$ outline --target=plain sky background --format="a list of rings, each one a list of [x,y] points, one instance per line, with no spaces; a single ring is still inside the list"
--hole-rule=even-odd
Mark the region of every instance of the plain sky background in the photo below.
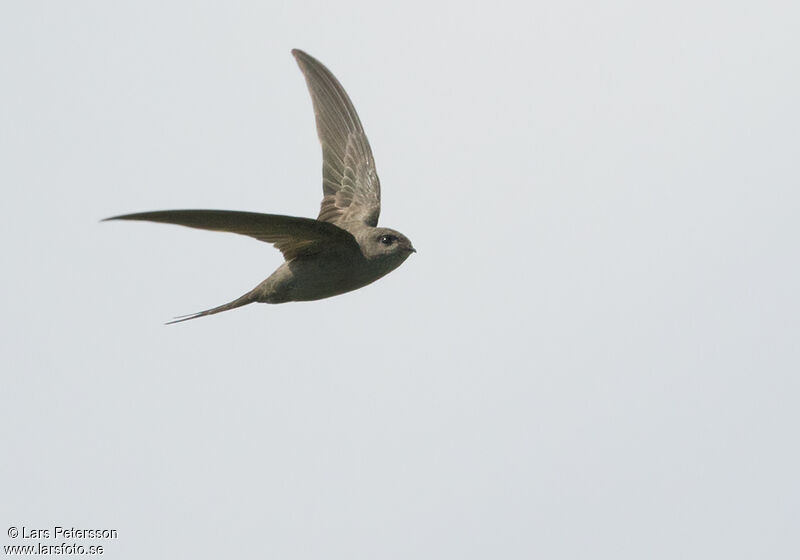
[[[5,537],[7,527],[115,527],[120,538],[104,542],[107,558],[432,559],[800,558],[800,263],[800,39],[797,2],[318,2],[28,1],[0,4],[0,185],[2,189],[2,404],[0,408],[0,544],[29,544]],[[256,285],[282,261],[278,250],[245,237],[146,223],[98,223],[105,216],[156,209],[217,208],[316,216],[321,195],[321,159],[307,87],[289,51],[297,46],[326,63],[350,93],[370,138],[383,186],[381,224],[406,233],[419,251],[394,273],[362,290],[314,303],[252,306],[188,323],[164,327],[164,320],[227,302]]]

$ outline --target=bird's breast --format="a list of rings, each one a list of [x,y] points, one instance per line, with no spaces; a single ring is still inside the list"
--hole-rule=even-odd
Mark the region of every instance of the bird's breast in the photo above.
[[[284,264],[288,271],[280,287],[287,301],[309,301],[330,297],[360,288],[375,281],[386,274],[388,270],[382,271],[380,267],[362,257],[344,256],[315,255],[310,257],[299,258]]]

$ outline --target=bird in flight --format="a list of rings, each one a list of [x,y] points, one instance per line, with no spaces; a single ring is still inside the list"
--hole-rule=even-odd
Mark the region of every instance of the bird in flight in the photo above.
[[[230,232],[248,236],[272,244],[282,252],[285,260],[270,276],[250,291],[229,303],[189,315],[178,317],[169,324],[223,312],[255,302],[275,304],[293,301],[310,301],[334,296],[366,286],[399,267],[415,250],[408,238],[397,231],[377,226],[380,210],[380,186],[371,149],[359,118],[345,90],[331,72],[317,60],[301,50],[291,51],[304,75],[311,96],[323,158],[323,198],[317,219],[270,214],[219,210],[165,210],[121,215],[102,220],[128,220],[167,223],[208,230]]]

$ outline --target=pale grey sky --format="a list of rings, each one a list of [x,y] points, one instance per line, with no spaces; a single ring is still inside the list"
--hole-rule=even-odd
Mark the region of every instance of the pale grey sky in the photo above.
[[[4,2],[0,8],[0,176],[5,212],[2,222],[2,406],[0,410],[0,529],[64,526],[116,528],[120,538],[103,543],[107,558],[455,559],[799,558],[800,384],[799,210],[800,98],[798,6],[791,2],[404,2]],[[305,82],[289,52],[295,46],[317,57],[337,75],[354,100],[372,145],[383,187],[381,224],[406,233],[419,251],[394,273],[363,290],[315,303],[251,307],[168,327],[162,321],[229,301],[255,285],[280,264],[280,252],[248,238],[153,224],[97,222],[114,214],[170,208],[216,208],[316,216],[321,195],[321,157]],[[3,536],[2,545],[39,542]]]

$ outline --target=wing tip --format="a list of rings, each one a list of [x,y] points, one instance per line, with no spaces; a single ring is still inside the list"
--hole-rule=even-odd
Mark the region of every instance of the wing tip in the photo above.
[[[291,54],[296,58],[310,58],[310,56],[306,52],[302,50],[297,48],[293,48],[292,50],[291,48]]]
[[[295,48],[291,50],[291,53],[305,75],[309,71],[314,69],[330,72],[320,61],[306,52],[300,49]]]

